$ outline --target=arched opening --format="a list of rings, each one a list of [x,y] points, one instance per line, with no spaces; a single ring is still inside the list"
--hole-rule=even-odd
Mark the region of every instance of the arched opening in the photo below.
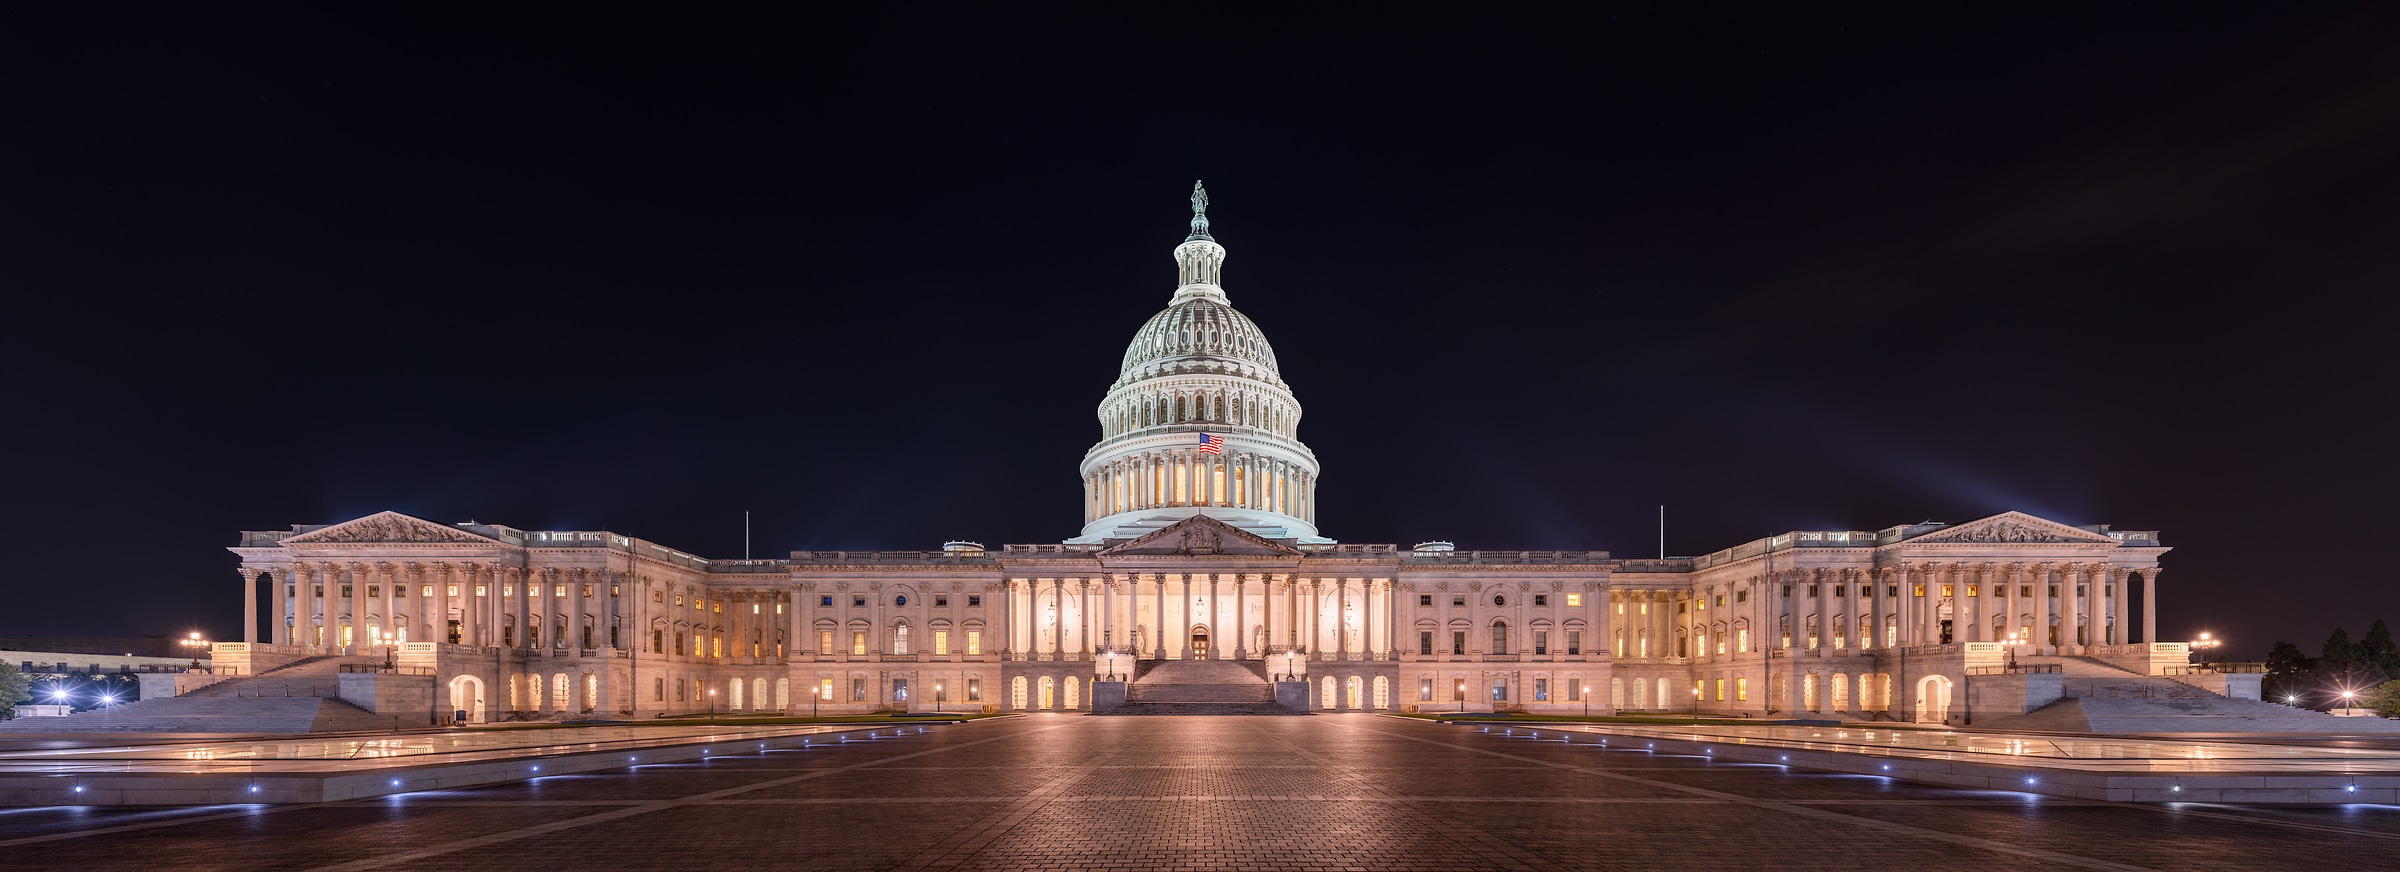
[[[1346,701],[1348,710],[1358,710],[1364,708],[1362,697],[1362,679],[1358,676],[1351,676],[1346,681],[1347,697]]]
[[[1039,691],[1039,702],[1038,709],[1043,710],[1053,710],[1056,706],[1055,679],[1050,676],[1044,676],[1040,678]]]
[[[552,680],[551,710],[557,712],[566,712],[571,708],[573,700],[572,680],[567,673],[555,673]]]
[[[1010,704],[1012,709],[1023,710],[1027,707],[1027,694],[1028,682],[1024,676],[1017,676],[1012,679],[1010,687]]]
[[[786,678],[777,678],[775,686],[775,706],[777,711],[788,711],[790,707],[790,680]]]
[[[727,705],[728,711],[737,711],[743,708],[745,692],[744,682],[737,678],[728,682],[728,694]]]
[[[1191,659],[1205,659],[1209,656],[1210,642],[1209,631],[1206,625],[1194,625],[1191,630],[1190,641]]]
[[[1929,675],[1919,681],[1916,691],[1916,723],[1940,723],[1946,721],[1951,701],[1952,683],[1946,677],[1939,675]]]
[[[1379,710],[1387,710],[1391,709],[1390,700],[1390,685],[1389,678],[1385,676],[1377,676],[1374,681],[1374,709]]]
[[[1337,682],[1332,676],[1325,676],[1320,683],[1321,707],[1327,710],[1337,709]]]
[[[1803,675],[1803,682],[1802,709],[1806,711],[1819,711],[1819,678],[1814,672]]]
[[[1079,680],[1076,676],[1069,676],[1064,679],[1063,710],[1080,710]]]
[[[1508,626],[1505,621],[1495,621],[1491,627],[1491,646],[1490,653],[1497,655],[1505,655],[1509,653],[1509,641]]]
[[[750,698],[750,707],[754,710],[761,710],[767,708],[767,683],[765,678],[757,678],[752,681],[752,692]]]
[[[470,675],[459,675],[450,682],[450,714],[472,724],[486,721],[486,714],[483,684],[478,677]]]
[[[598,703],[598,675],[591,673],[585,673],[583,695],[580,711],[587,713],[596,711]]]

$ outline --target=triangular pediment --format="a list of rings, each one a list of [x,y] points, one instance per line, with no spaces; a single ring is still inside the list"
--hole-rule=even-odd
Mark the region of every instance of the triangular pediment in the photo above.
[[[457,528],[391,511],[383,512],[282,539],[284,545],[300,544],[439,543],[480,544],[503,544],[497,540]]]
[[[1099,556],[1242,556],[1285,557],[1300,556],[1299,550],[1256,535],[1204,515],[1195,515],[1143,536],[1102,550]]]
[[[1928,543],[1996,544],[2115,544],[2116,540],[2104,535],[2019,512],[2012,511],[1940,529],[1905,541],[1911,544]]]

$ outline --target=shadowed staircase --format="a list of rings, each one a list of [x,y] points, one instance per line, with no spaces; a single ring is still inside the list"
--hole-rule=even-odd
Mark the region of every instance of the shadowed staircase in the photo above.
[[[1138,663],[1136,677],[1127,687],[1126,705],[1107,714],[1150,715],[1268,715],[1299,714],[1275,703],[1274,685],[1266,680],[1264,662],[1219,660],[1167,660]]]

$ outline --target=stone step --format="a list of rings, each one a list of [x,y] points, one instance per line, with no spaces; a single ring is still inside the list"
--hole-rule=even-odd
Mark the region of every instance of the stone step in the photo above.
[[[1274,702],[1273,686],[1260,683],[1231,685],[1215,684],[1180,684],[1134,685],[1127,689],[1128,702],[1225,702],[1229,703]]]
[[[1152,702],[1130,702],[1113,710],[1093,712],[1096,715],[1204,716],[1217,715],[1267,716],[1272,715],[1300,715],[1305,713],[1284,708],[1271,702],[1249,703]]]

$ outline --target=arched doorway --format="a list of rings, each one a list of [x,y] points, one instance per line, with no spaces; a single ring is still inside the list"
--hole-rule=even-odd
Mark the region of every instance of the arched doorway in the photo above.
[[[1039,710],[1052,710],[1056,708],[1056,686],[1054,677],[1044,676],[1039,679]]]
[[[1192,629],[1190,639],[1192,659],[1207,659],[1209,655],[1210,640],[1209,631],[1206,625],[1194,625]]]
[[[1946,677],[1939,675],[1929,675],[1919,681],[1916,691],[1916,723],[1940,723],[1945,721],[1950,703],[1952,683]]]
[[[486,720],[485,705],[482,681],[471,675],[459,675],[450,682],[450,715],[464,710],[468,722],[482,722]]]

